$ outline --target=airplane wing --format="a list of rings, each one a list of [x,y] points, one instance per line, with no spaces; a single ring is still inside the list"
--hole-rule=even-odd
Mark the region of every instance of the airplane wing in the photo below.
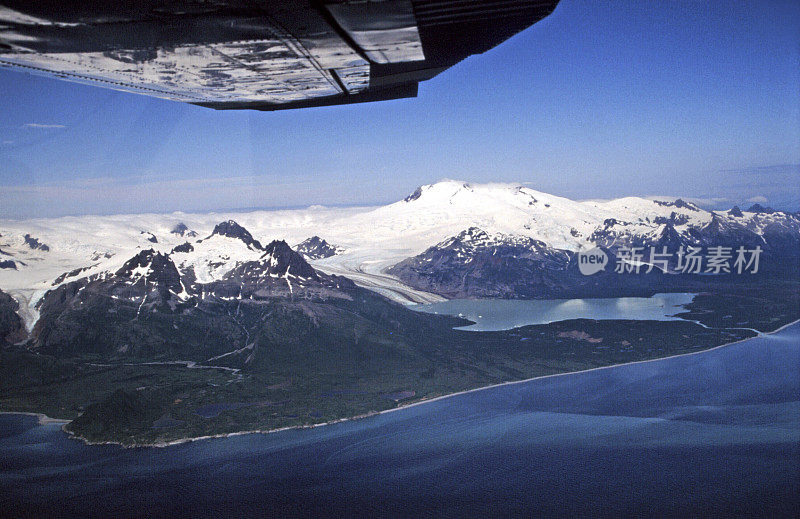
[[[364,102],[416,96],[418,83],[431,78],[470,55],[486,51],[550,14],[559,0],[323,0],[141,0],[133,2],[102,0],[35,0],[0,0],[0,66],[218,109],[245,109],[272,110]]]

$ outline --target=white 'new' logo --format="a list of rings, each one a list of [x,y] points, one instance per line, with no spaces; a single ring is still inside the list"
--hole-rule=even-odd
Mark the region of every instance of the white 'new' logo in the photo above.
[[[584,275],[591,275],[605,269],[605,268],[608,263],[608,257],[602,249],[596,247],[587,251],[580,251],[578,254],[578,264],[580,272]]]

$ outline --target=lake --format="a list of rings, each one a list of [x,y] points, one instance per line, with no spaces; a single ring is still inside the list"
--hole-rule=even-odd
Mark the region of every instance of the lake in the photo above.
[[[188,515],[253,516],[361,515],[380,516],[615,516],[636,514],[685,517],[797,516],[800,506],[800,323],[778,333],[691,355],[540,379],[479,390],[359,420],[311,429],[206,440],[163,448],[123,449],[116,446],[87,446],[64,435],[57,425],[38,426],[34,417],[0,414],[0,504],[6,514],[125,516],[147,517]]]
[[[458,329],[474,331],[500,331],[527,325],[543,324],[572,319],[619,320],[676,320],[675,314],[683,311],[683,305],[690,303],[695,294],[685,293],[667,293],[644,297],[603,298],[540,300],[467,300],[461,299],[409,306],[413,309],[425,312],[463,317],[476,323]]]

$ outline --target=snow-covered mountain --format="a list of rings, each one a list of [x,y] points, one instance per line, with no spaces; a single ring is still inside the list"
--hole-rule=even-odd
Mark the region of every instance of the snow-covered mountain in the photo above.
[[[331,244],[318,236],[314,236],[307,239],[295,246],[296,251],[309,259],[323,259],[343,253],[344,249]]]
[[[0,288],[20,302],[20,310],[29,328],[36,319],[35,305],[45,292],[65,282],[106,272],[115,272],[139,251],[146,250],[168,254],[181,275],[192,272],[196,283],[208,283],[220,280],[239,265],[258,260],[265,253],[261,244],[276,240],[299,244],[311,236],[324,236],[337,254],[308,254],[312,265],[323,272],[349,275],[361,285],[387,289],[387,294],[417,300],[413,292],[384,271],[472,228],[513,241],[530,239],[554,253],[584,251],[598,245],[613,249],[627,245],[700,243],[708,245],[735,238],[747,246],[757,244],[791,251],[800,249],[800,217],[758,206],[743,210],[736,208],[726,212],[709,212],[683,200],[665,197],[653,199],[631,197],[608,201],[576,201],[513,184],[471,184],[452,180],[419,187],[411,196],[387,206],[367,208],[325,208],[237,213],[91,216],[0,221]]]
[[[152,361],[189,360],[240,366],[261,362],[270,365],[269,357],[279,348],[295,349],[297,342],[305,347],[336,342],[348,345],[359,341],[360,329],[374,328],[378,322],[386,323],[382,335],[389,336],[399,325],[398,313],[415,322],[424,320],[419,314],[359,287],[346,278],[318,272],[285,242],[276,240],[263,247],[257,259],[238,263],[219,278],[206,283],[197,282],[191,269],[180,271],[173,259],[174,254],[147,249],[138,252],[115,271],[106,271],[63,282],[42,296],[37,308],[41,315],[30,334],[24,333],[14,312],[16,303],[0,291],[0,345],[27,338],[29,347],[39,352],[64,357],[112,360],[135,359]]]
[[[559,285],[570,264],[572,253],[551,248],[543,242],[527,237],[497,233],[490,234],[476,227],[472,227],[436,245],[421,254],[404,260],[387,271],[412,287],[452,297],[515,298],[532,296],[534,289],[544,295],[543,287]]]
[[[265,246],[263,254],[258,259],[241,263],[224,275],[221,280],[199,287],[200,297],[204,298],[209,294],[225,300],[259,299],[279,297],[287,297],[296,299],[313,298],[345,298],[350,297],[340,290],[356,286],[352,282],[344,278],[319,273],[297,252],[292,249],[285,241],[276,240]]]

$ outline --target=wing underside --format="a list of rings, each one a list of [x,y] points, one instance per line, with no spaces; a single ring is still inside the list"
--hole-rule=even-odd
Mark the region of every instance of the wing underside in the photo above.
[[[239,1],[166,1],[110,2],[101,0],[75,2],[0,0],[0,65],[75,81],[221,109],[249,108],[267,110],[372,101],[416,96],[418,83],[433,76],[471,54],[487,50],[551,13],[558,0],[541,2],[503,0],[484,2],[469,0],[390,0],[318,2],[295,0],[261,2]]]

